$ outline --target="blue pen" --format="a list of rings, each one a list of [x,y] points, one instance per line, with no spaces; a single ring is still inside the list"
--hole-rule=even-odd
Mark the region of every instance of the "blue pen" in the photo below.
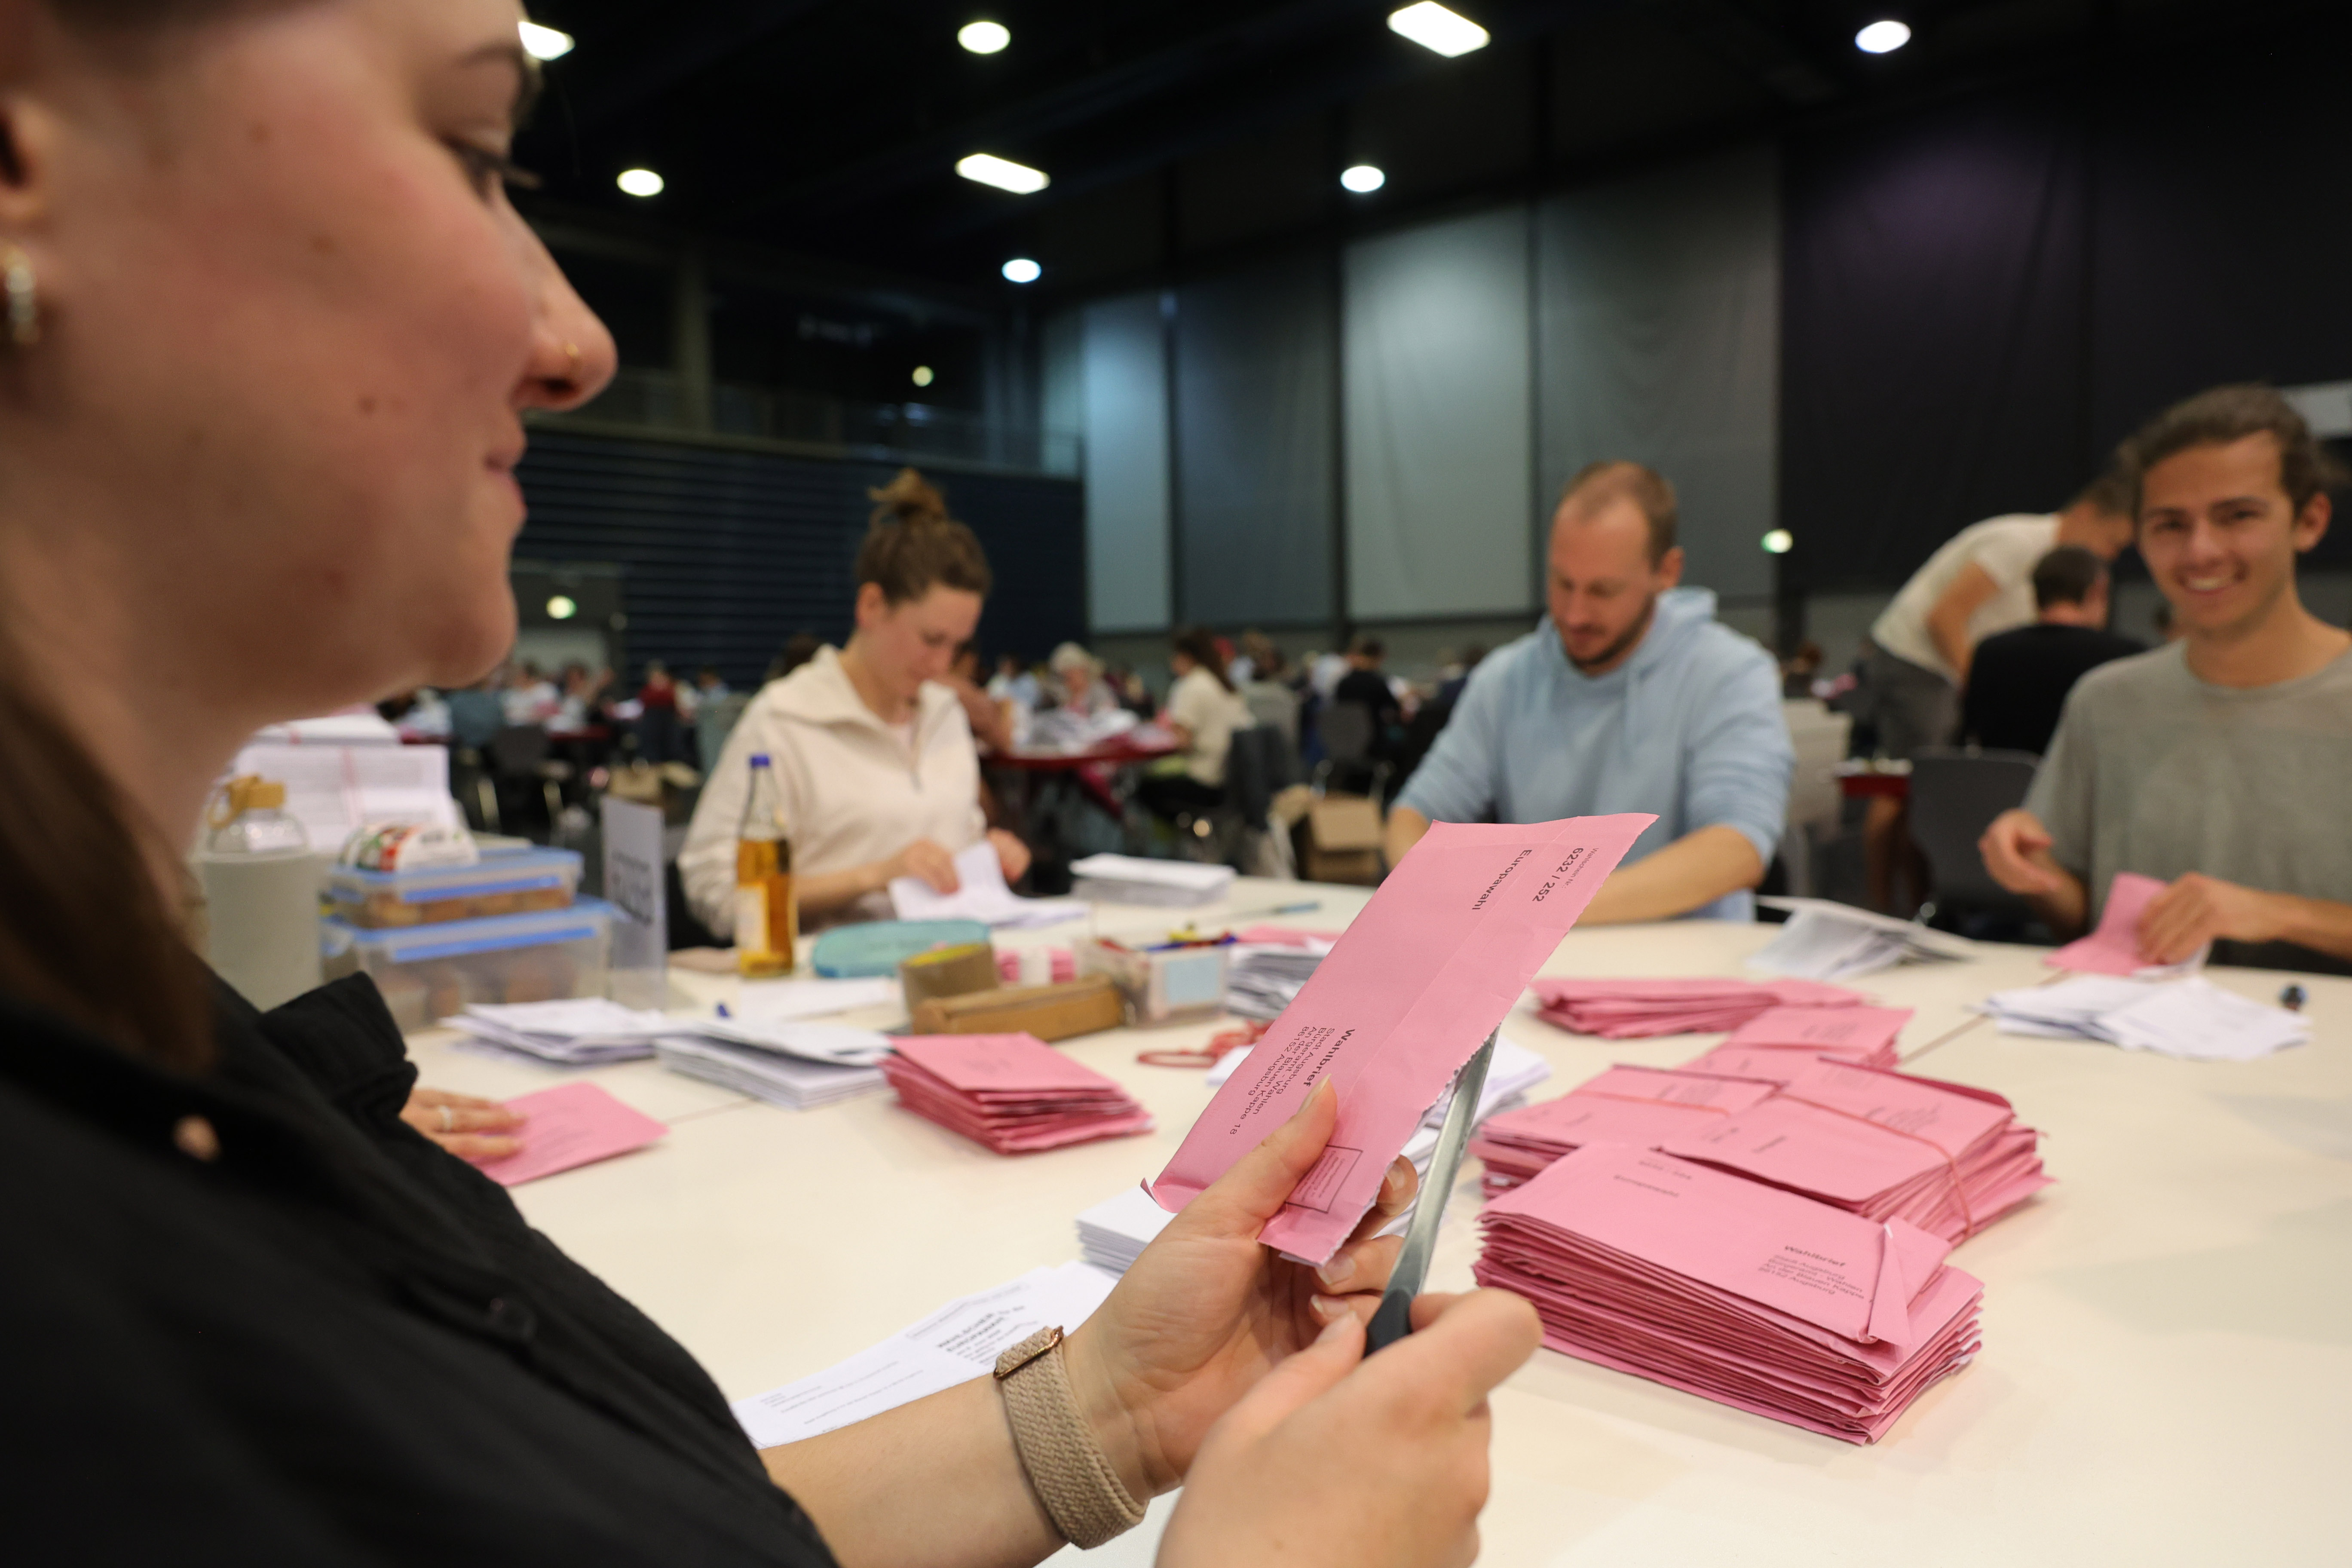
[[[731,1017],[731,1013],[727,1004],[722,1001],[716,1005],[716,1012],[718,1017],[724,1018]]]

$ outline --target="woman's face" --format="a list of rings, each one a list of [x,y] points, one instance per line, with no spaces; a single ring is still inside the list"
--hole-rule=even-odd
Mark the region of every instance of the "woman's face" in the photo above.
[[[898,699],[913,701],[924,681],[944,680],[952,667],[956,649],[971,638],[982,613],[982,598],[976,594],[936,584],[917,598],[891,605],[877,584],[862,585],[856,608],[856,624],[867,666]]]
[[[515,623],[506,562],[525,510],[513,470],[523,450],[522,411],[578,404],[610,379],[613,343],[509,203],[497,173],[528,78],[512,0],[300,0],[123,39],[64,33],[32,7],[28,66],[0,85],[18,176],[0,178],[0,233],[24,246],[40,278],[46,335],[0,385],[9,458],[0,480],[0,520],[72,517],[87,534],[91,588],[141,623],[149,656],[168,658],[188,695],[284,715],[408,687],[471,682],[511,645]]]

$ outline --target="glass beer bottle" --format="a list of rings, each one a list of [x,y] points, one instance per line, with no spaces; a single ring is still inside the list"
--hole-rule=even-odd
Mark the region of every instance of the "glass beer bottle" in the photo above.
[[[748,979],[790,975],[795,969],[797,918],[789,843],[783,830],[779,787],[768,754],[751,757],[751,780],[738,839],[735,935],[740,973]]]

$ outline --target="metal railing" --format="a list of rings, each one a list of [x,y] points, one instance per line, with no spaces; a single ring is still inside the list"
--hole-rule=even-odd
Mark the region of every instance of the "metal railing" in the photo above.
[[[780,441],[886,458],[940,458],[1065,475],[1080,472],[1083,441],[1076,432],[1003,420],[920,403],[868,404],[789,390],[719,383],[711,384],[707,416],[685,379],[669,371],[624,368],[602,395],[572,414],[548,417],[643,427],[651,432],[710,434]]]

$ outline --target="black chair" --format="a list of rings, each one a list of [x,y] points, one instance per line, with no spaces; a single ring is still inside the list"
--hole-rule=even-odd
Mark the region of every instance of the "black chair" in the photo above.
[[[545,731],[535,725],[504,727],[491,737],[485,752],[501,807],[511,795],[536,796],[546,814],[549,831],[552,833],[562,811],[562,785],[572,776],[570,766],[551,757],[551,743]]]
[[[1380,799],[1391,769],[1386,762],[1374,759],[1375,723],[1370,709],[1355,702],[1325,702],[1315,721],[1324,756],[1317,767],[1314,781],[1319,794],[1337,787],[1343,792],[1358,790],[1372,798]]]
[[[2023,899],[2000,887],[1986,871],[1977,845],[1986,828],[1999,814],[2022,805],[2040,760],[2030,752],[1926,747],[1914,755],[1909,781],[1908,820],[1910,837],[1927,861],[1932,898],[1920,912],[1968,935],[2004,928],[2020,932],[2037,917]]]

